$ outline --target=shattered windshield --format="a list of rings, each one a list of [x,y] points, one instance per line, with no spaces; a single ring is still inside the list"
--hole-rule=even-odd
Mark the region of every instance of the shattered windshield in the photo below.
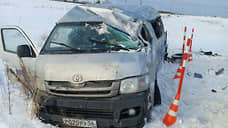
[[[101,52],[120,51],[124,51],[135,50],[139,49],[139,42],[133,41],[129,35],[113,27],[107,25],[103,23],[98,23],[95,22],[91,23],[70,23],[58,24],[53,31],[47,41],[44,47],[41,52],[42,53],[73,53],[71,52],[80,53],[94,53]]]

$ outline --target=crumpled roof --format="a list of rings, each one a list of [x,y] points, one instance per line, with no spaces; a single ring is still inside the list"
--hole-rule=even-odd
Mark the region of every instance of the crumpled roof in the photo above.
[[[137,31],[139,27],[140,24],[145,20],[152,20],[160,16],[157,12],[157,11],[150,7],[142,6],[123,6],[103,5],[96,5],[92,4],[94,5],[77,5],[61,18],[58,23],[73,22],[103,22],[107,24],[117,28],[129,34],[134,37],[137,37]]]

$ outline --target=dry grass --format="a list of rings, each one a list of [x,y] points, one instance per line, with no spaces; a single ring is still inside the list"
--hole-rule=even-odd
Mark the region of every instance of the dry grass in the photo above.
[[[8,72],[11,73],[22,86],[23,92],[28,99],[32,97],[34,93],[35,87],[35,78],[32,74],[28,72],[24,64],[22,59],[20,58],[19,57],[20,63],[20,65],[22,70],[21,74],[22,73],[20,77],[16,72],[11,69],[8,69]]]
[[[15,80],[20,83],[22,90],[22,92],[25,96],[25,106],[27,109],[27,111],[29,107],[30,108],[29,111],[28,111],[31,118],[34,118],[36,114],[38,111],[38,106],[34,103],[30,104],[29,101],[34,98],[37,90],[36,82],[36,78],[34,74],[27,68],[26,67],[22,59],[19,56],[20,68],[21,68],[21,72],[17,74],[14,70],[7,68],[6,71],[8,78],[14,76]],[[10,99],[9,100],[10,102]],[[31,105],[33,106],[30,106]]]
[[[12,114],[11,107],[11,93],[8,79],[7,81],[8,93],[8,104],[9,114],[11,115]],[[9,77],[9,73],[7,72],[9,69],[10,68],[6,67],[6,73],[7,77]]]

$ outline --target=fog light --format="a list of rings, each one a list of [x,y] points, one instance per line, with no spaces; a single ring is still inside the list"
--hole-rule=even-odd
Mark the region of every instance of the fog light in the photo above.
[[[136,114],[136,110],[132,108],[133,109],[129,109],[128,112],[129,117],[130,116],[134,116]]]

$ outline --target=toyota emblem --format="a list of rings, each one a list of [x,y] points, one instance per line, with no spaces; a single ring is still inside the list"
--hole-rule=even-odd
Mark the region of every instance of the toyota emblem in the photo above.
[[[74,74],[72,78],[73,82],[79,82],[83,81],[83,79],[82,75],[78,74]]]

